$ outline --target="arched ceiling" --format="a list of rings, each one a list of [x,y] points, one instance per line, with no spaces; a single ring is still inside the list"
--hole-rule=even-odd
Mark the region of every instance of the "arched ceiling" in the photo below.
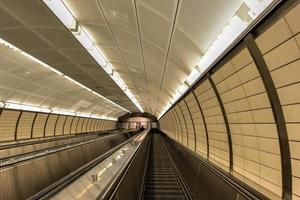
[[[232,0],[228,1],[210,0],[108,0],[56,0],[63,3],[94,44],[103,54],[112,67],[120,76],[126,86],[126,90],[131,92],[144,111],[158,116],[177,92],[186,79],[232,17],[237,13],[241,16],[248,16],[249,9],[245,5],[245,0]],[[43,72],[33,73],[35,67],[33,63],[27,63],[23,66],[14,64],[14,61],[21,63],[23,59],[8,57],[8,65],[2,64],[1,74],[11,74],[17,71],[16,76],[23,78],[25,83],[15,84],[11,87],[1,83],[1,101],[16,101],[23,103],[51,106],[70,110],[79,103],[87,101],[101,110],[102,114],[119,116],[124,114],[124,109],[133,112],[139,112],[137,104],[129,98],[76,39],[69,29],[60,21],[44,2],[54,0],[0,0],[0,37],[73,79],[124,108],[109,109],[115,106],[108,102],[104,103],[97,99],[95,103],[92,96],[86,97],[79,92],[72,93],[72,102],[68,97],[68,88],[58,77],[48,81],[48,75]],[[34,79],[34,83],[18,74],[18,71],[46,78]],[[57,83],[52,92],[57,92],[54,97],[41,88],[51,87]],[[86,112],[94,112],[94,106],[87,108]],[[6,51],[1,48],[0,53]],[[41,91],[41,96],[37,95]]]

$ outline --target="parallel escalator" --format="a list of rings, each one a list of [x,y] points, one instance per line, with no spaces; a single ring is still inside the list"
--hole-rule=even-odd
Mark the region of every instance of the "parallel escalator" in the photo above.
[[[188,195],[182,182],[180,179],[179,175],[176,171],[174,166],[163,144],[162,139],[158,134],[153,134],[152,138],[152,142],[150,146],[149,158],[148,163],[147,172],[145,181],[144,196],[144,200],[185,200],[189,199]]]

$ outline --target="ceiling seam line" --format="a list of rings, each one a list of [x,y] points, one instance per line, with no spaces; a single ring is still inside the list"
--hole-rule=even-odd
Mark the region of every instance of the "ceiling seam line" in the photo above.
[[[78,67],[82,70],[82,67],[81,67],[74,62],[73,63],[72,59],[71,59],[58,49],[53,47],[56,47],[47,40],[39,33],[35,30],[31,28],[33,27],[27,26],[27,23],[22,20],[9,10],[6,6],[2,6],[2,10],[3,9],[11,15],[17,20],[24,26],[28,27],[28,29],[37,35],[46,43],[51,47],[55,49],[64,56],[69,59],[71,60],[69,61]],[[86,75],[97,82],[93,77],[88,74]],[[109,99],[109,100],[118,105],[122,107],[124,107],[118,104],[120,103],[116,103],[116,102]],[[112,105],[118,109],[121,109],[117,107],[119,106],[114,105]],[[72,35],[68,29],[68,34],[69,32],[70,34],[71,38],[72,36]],[[78,82],[87,87],[86,85],[78,81]],[[82,47],[84,51],[88,51],[83,47]],[[47,64],[49,64],[48,63],[42,60],[41,61],[43,62]],[[105,96],[101,94],[102,93],[96,92],[100,95]],[[67,29],[64,25],[63,27],[65,27],[62,29]],[[51,65],[48,65],[52,67],[53,67],[52,63]],[[22,51],[27,52],[22,49],[21,49]],[[40,60],[40,58],[36,58],[39,60]],[[108,104],[113,104],[109,102]],[[28,53],[30,56],[31,54]],[[89,57],[93,58],[90,56],[89,56]],[[67,76],[70,77],[70,75]],[[89,87],[88,87],[88,88],[92,89]],[[71,78],[73,79],[72,76]],[[30,98],[29,96],[28,98]],[[44,100],[46,100],[45,98]]]
[[[110,31],[115,42],[121,56],[124,62],[128,73],[130,77],[134,84],[135,88],[136,88],[139,95],[141,97],[140,93],[136,85],[136,83],[134,79],[133,79],[131,74],[128,68],[128,64],[125,61],[124,57],[122,53],[119,45],[117,41],[114,33],[109,23],[105,13],[103,9],[101,4],[100,4],[99,0],[97,0],[97,5],[98,5],[100,9],[103,14],[104,19]],[[135,107],[136,107],[138,111],[140,109],[132,102]]]
[[[139,20],[137,9],[137,7],[136,0],[134,0],[134,4],[136,16],[137,25],[138,35],[139,35],[140,47],[142,58],[143,65],[144,67],[145,77],[147,85],[147,89],[149,95],[150,94],[149,91],[149,83],[148,81],[146,69],[144,56],[143,49],[142,40],[140,31]]]
[[[155,110],[155,114],[157,110],[157,105],[160,98],[161,90],[162,87],[165,74],[166,66],[168,59],[170,49],[173,37],[173,34],[175,29],[176,23],[175,24],[177,17],[178,12],[180,1],[181,0],[178,0],[177,3],[175,12],[174,17],[173,24],[170,36],[169,44],[168,47],[165,61],[163,71],[162,77],[161,81],[159,94],[157,98],[157,102]]]

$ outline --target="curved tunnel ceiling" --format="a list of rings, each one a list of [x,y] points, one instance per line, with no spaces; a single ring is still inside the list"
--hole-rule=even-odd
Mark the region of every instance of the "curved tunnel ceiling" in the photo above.
[[[186,84],[186,80],[193,70],[234,15],[238,15],[243,21],[249,21],[250,4],[248,0],[217,1],[193,0],[186,1],[180,0],[155,1],[135,0],[87,0],[83,1],[69,0],[61,0],[68,10],[82,29],[88,35],[92,42],[103,54],[106,60],[125,84],[124,89],[134,95],[130,99],[115,81],[104,71],[102,67],[76,39],[72,33],[42,1],[32,0],[25,1],[11,0],[1,0],[0,5],[0,37],[71,78],[122,107],[123,109],[109,109],[115,105],[109,103],[105,105],[99,100],[92,101],[93,97],[83,97],[79,92],[77,100],[74,95],[74,101],[62,99],[53,100],[48,94],[36,95],[42,89],[33,85],[25,98],[18,90],[22,86],[3,87],[3,91],[10,90],[9,94],[4,93],[0,101],[4,101],[33,104],[37,106],[47,106],[79,112],[93,113],[97,105],[102,114],[114,117],[123,115],[126,110],[133,112],[144,111],[159,116],[176,95],[182,84]],[[88,102],[89,106],[75,107],[83,102]],[[13,69],[3,71],[3,74],[13,73]],[[30,63],[21,70],[28,70]],[[31,84],[23,78],[24,84]],[[46,76],[37,72],[36,76]],[[55,78],[53,82],[59,82],[59,78]],[[142,109],[138,109],[137,103],[141,105]],[[44,0],[45,3],[53,0]]]

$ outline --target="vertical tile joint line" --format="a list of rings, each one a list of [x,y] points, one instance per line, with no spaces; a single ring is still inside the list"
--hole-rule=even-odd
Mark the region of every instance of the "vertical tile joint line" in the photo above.
[[[229,154],[229,169],[231,173],[233,169],[233,158],[232,143],[231,132],[226,113],[223,103],[216,86],[213,81],[209,72],[207,75],[207,77],[213,89],[220,106],[222,113],[225,125],[228,138]]]
[[[18,128],[21,116],[22,116],[23,112],[24,111],[20,111],[20,113],[16,122],[15,129],[15,133],[14,137],[15,141],[17,140],[17,136]]]
[[[33,139],[33,131],[36,120],[38,113],[35,113],[34,119],[33,119],[31,127],[31,131],[30,138]]]
[[[179,116],[175,107],[174,106],[174,110],[177,116],[179,125],[180,126],[181,134],[181,141],[183,145],[183,129],[181,125]],[[178,141],[180,144],[179,140],[178,138]]]
[[[257,45],[252,34],[250,33],[244,39],[246,43],[248,49],[256,65],[259,72],[267,94],[270,102],[273,114],[277,129],[280,149],[282,172],[282,195],[283,199],[287,199],[288,200],[292,199],[292,172],[290,152],[289,143],[286,124],[284,115],[278,94],[270,72],[264,59],[262,54]]]
[[[189,142],[188,131],[186,123],[186,120],[182,110],[179,102],[178,101],[178,106],[181,113],[182,114],[185,126],[187,138],[187,147],[188,149]]]
[[[194,143],[195,141],[194,145],[194,149],[195,153],[197,149],[196,143],[197,145],[197,140],[195,128],[194,121],[189,108],[187,102],[186,104],[186,100],[184,98],[183,100],[186,106],[190,116],[192,122],[194,135]]]
[[[44,125],[43,136],[44,137],[46,137],[46,129],[48,121],[49,118],[51,114],[49,113],[47,117]]]
[[[192,94],[193,94],[199,108],[200,112],[202,116],[202,118],[204,125],[206,135],[207,149],[207,159],[209,159],[209,140],[207,127],[206,120],[204,116],[202,108],[199,101],[198,100],[195,93],[194,94],[194,89],[192,89]]]
[[[56,129],[59,118],[61,115],[58,115],[54,126],[54,136],[56,136]]]
[[[65,119],[63,125],[62,131],[62,135],[64,135],[65,127],[65,126],[68,116],[65,116]]]

